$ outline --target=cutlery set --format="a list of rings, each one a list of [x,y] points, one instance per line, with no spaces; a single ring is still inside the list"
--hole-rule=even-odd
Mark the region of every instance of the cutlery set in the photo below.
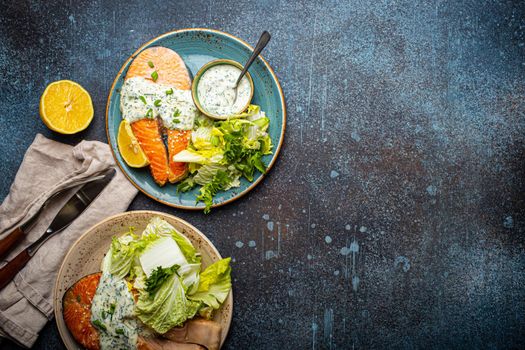
[[[87,209],[90,205],[99,195],[114,176],[116,172],[115,169],[111,169],[100,176],[95,177],[83,185],[74,194],[63,206],[59,211],[47,229],[40,238],[33,243],[0,268],[0,289],[4,288],[27,263],[44,243],[52,237],[66,228]],[[0,259],[4,259],[7,255],[18,243],[22,241],[24,236],[34,225],[37,221],[39,215],[47,205],[57,198],[64,191],[62,190],[52,195],[32,217],[24,224],[16,228],[6,237],[0,241]]]

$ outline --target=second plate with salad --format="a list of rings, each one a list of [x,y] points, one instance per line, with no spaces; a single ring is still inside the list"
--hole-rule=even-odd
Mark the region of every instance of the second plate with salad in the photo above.
[[[109,94],[106,112],[107,136],[116,161],[131,182],[141,191],[155,200],[177,208],[209,210],[237,199],[257,185],[273,165],[281,147],[285,131],[286,109],[283,94],[277,78],[267,62],[259,56],[249,70],[250,74],[241,81],[236,95],[231,96],[230,82],[237,73],[237,68],[209,63],[222,59],[224,64],[230,60],[244,64],[253,50],[249,45],[230,34],[210,29],[184,29],[159,36],[141,47],[129,58],[117,75]],[[198,86],[191,92],[192,80],[197,76]],[[196,99],[200,109],[206,108],[208,113],[201,113],[195,104]],[[210,70],[202,72],[202,68],[208,66]],[[239,99],[237,104],[229,100]],[[199,93],[208,95],[194,96]]]

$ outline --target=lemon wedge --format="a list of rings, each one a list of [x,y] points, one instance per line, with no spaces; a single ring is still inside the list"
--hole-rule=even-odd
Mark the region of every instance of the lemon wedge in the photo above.
[[[92,101],[88,92],[78,83],[68,80],[61,80],[49,84],[44,91],[40,99],[40,116],[45,125],[52,130],[62,134],[72,134],[77,133],[87,128],[93,119],[94,111]]]
[[[131,126],[129,122],[123,119],[119,126],[117,142],[120,153],[125,162],[131,167],[138,168],[146,166],[150,163],[149,162],[138,141],[134,135]]]

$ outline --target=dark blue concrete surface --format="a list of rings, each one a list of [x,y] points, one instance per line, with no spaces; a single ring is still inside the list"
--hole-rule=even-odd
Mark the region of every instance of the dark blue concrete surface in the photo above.
[[[25,151],[37,132],[72,145],[82,139],[105,140],[104,113],[109,86],[122,63],[138,46],[159,34],[184,27],[208,27],[223,30],[254,43],[264,28],[274,36],[264,55],[279,76],[287,99],[289,117],[285,144],[280,157],[268,178],[246,197],[208,215],[166,208],[139,194],[130,209],[155,209],[184,217],[205,232],[224,255],[234,256],[235,311],[233,323],[225,349],[268,349],[437,348],[507,349],[525,348],[525,4],[519,2],[467,1],[326,1],[322,2],[162,1],[157,3],[109,1],[48,3],[34,2],[3,4],[0,16],[0,158],[1,162],[0,199],[5,198]],[[92,95],[97,116],[87,131],[75,136],[60,136],[46,129],[38,118],[38,99],[47,83],[63,78],[79,81]],[[35,349],[57,349],[63,347],[53,323],[48,323]],[[12,344],[2,343],[1,348],[16,349]]]

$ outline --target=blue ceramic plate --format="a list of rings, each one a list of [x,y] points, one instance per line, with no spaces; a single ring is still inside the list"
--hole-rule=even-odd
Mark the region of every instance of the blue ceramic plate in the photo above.
[[[118,150],[117,139],[119,125],[122,119],[120,109],[120,90],[129,66],[132,61],[140,52],[149,47],[160,46],[171,48],[181,56],[193,77],[203,65],[212,60],[225,58],[244,63],[253,51],[252,47],[243,41],[229,34],[215,30],[195,28],[196,29],[185,29],[167,33],[152,40],[141,47],[124,63],[112,85],[108,98],[106,110],[106,129],[109,143],[117,163],[129,180],[141,191],[148,196],[160,202],[173,207],[187,209],[204,209],[204,203],[196,203],[197,188],[185,193],[177,193],[177,184],[168,184],[163,187],[158,186],[154,181],[147,167],[139,169],[128,167],[122,158]],[[286,109],[283,93],[277,78],[270,66],[263,58],[259,56],[249,70],[254,82],[254,94],[252,103],[259,105],[270,119],[269,134],[274,145],[273,155],[266,155],[263,159],[269,171],[276,159],[282,145],[285,130],[286,118]],[[250,182],[243,178],[240,187],[223,192],[219,192],[215,197],[213,207],[223,205],[241,197],[252,189],[263,179],[264,175],[257,173],[254,177],[254,181]]]

